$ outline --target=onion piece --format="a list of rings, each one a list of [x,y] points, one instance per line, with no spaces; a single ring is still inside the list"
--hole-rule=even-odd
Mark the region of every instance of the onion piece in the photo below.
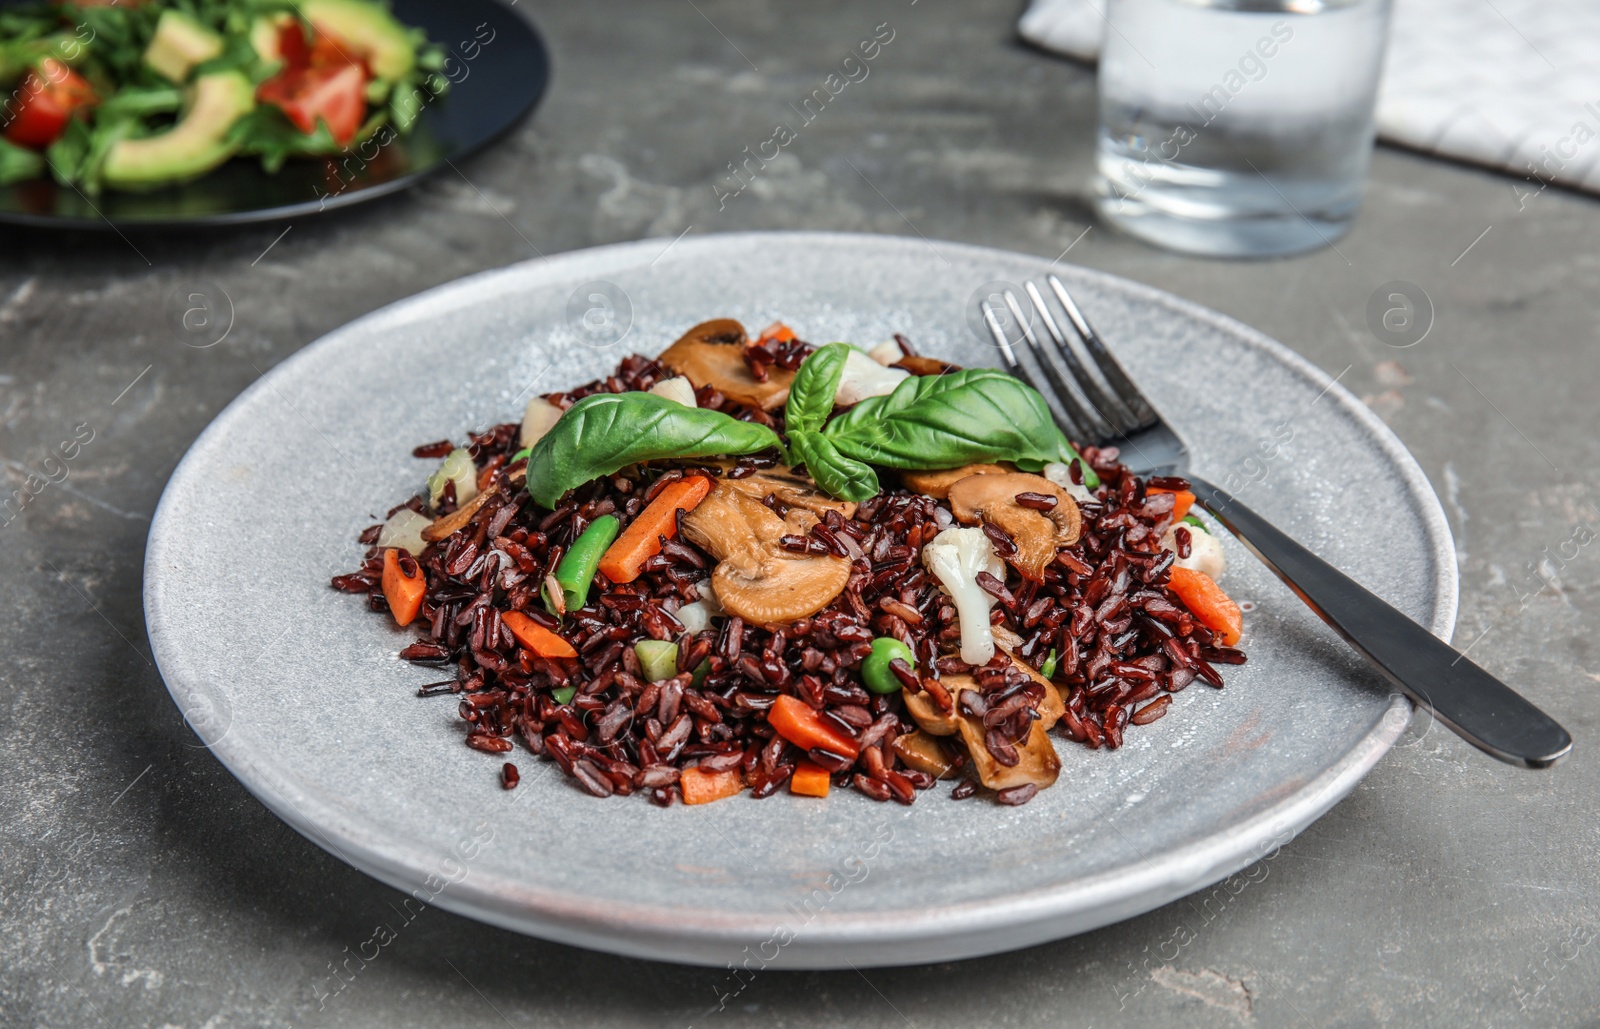
[[[531,399],[526,406],[519,437],[520,447],[530,448],[552,428],[562,415],[563,410],[542,397],[536,396]]]
[[[457,448],[446,457],[437,471],[428,479],[429,507],[437,509],[447,482],[455,482],[455,500],[458,505],[465,505],[478,494],[476,468],[468,450]]]
[[[1073,482],[1069,465],[1061,462],[1053,462],[1045,465],[1039,474],[1062,488],[1078,503],[1098,503],[1096,496],[1082,484]]]
[[[678,402],[688,407],[697,407],[694,386],[688,378],[683,376],[677,376],[659,381],[648,390],[650,394]]]
[[[870,397],[890,394],[903,381],[911,375],[902,369],[885,367],[861,351],[852,347],[847,355],[834,399],[837,406],[850,406]]]
[[[422,532],[434,523],[427,517],[408,508],[402,508],[387,520],[382,527],[376,545],[381,548],[402,548],[415,557],[420,555],[427,545],[422,536]]]
[[[890,366],[903,359],[906,355],[897,341],[889,340],[878,344],[867,351],[868,356],[881,365]]]

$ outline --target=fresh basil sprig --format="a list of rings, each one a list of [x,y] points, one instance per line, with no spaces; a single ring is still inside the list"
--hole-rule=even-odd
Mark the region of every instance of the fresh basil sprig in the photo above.
[[[852,348],[846,343],[830,343],[817,349],[805,358],[792,381],[785,409],[786,429],[791,436],[797,431],[821,430],[831,415],[845,364]]]
[[[831,414],[844,367],[852,348],[845,343],[831,343],[817,349],[805,359],[792,382],[785,409],[786,432],[789,442],[788,463],[792,466],[804,465],[817,485],[831,495],[842,499],[860,502],[876,495],[881,489],[876,472],[869,466],[845,455],[821,431]]]
[[[1081,460],[1052,419],[1048,406],[1037,392],[1010,374],[992,369],[967,369],[934,376],[912,376],[887,395],[866,399],[827,425],[822,432],[842,454],[860,461],[908,471],[950,468],[978,462],[1009,461],[1028,471],[1037,471],[1049,462]],[[1086,480],[1093,473],[1084,463]]]
[[[534,446],[527,463],[527,485],[531,497],[544,508],[553,509],[568,490],[632,464],[672,458],[686,459],[743,455],[781,447],[781,440],[769,427],[741,421],[716,411],[692,407],[645,392],[595,394],[576,402]]]
[[[837,498],[855,502],[863,502],[878,494],[882,490],[877,474],[870,466],[841,453],[836,445],[823,433],[810,430],[800,430],[789,433],[790,465],[804,465],[814,481],[825,492]]]

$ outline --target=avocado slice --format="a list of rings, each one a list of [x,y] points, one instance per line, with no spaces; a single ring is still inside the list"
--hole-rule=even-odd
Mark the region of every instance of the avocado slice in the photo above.
[[[304,0],[300,7],[301,14],[320,32],[328,34],[364,57],[375,78],[392,82],[401,79],[413,69],[415,62],[415,49],[409,30],[384,7],[366,0]]]
[[[150,137],[119,141],[110,148],[100,173],[107,185],[123,188],[147,187],[190,179],[210,171],[233,155],[236,147],[227,141],[228,129],[255,106],[254,90],[247,76],[234,70],[200,75],[193,87],[193,98],[186,113],[167,131]]]
[[[196,65],[219,56],[225,47],[223,39],[190,16],[175,9],[167,9],[160,14],[154,34],[143,56],[146,65],[173,82],[183,83]]]
[[[264,15],[256,17],[250,26],[249,37],[252,48],[261,61],[268,65],[275,65],[282,60],[280,45],[280,34],[284,25],[288,22],[292,15],[281,13],[274,15]]]

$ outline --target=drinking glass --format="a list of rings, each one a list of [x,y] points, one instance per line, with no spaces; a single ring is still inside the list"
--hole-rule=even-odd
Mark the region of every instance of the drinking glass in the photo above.
[[[1247,257],[1292,253],[1329,245],[1349,228],[1360,206],[1373,143],[1375,106],[1390,13],[1390,0],[1110,0],[1099,68],[1099,127],[1097,141],[1097,202],[1103,216],[1131,234],[1169,249],[1205,255]]]

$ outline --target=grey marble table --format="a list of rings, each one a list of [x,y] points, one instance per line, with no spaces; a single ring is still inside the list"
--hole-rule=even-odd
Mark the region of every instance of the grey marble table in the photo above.
[[[341,215],[206,235],[0,235],[0,463],[8,494],[65,441],[78,441],[67,473],[0,529],[0,1024],[73,1027],[688,1025],[700,1026],[1593,1025],[1600,1021],[1600,657],[1595,644],[1600,548],[1586,545],[1596,522],[1600,203],[1391,150],[1379,150],[1361,222],[1335,249],[1271,263],[1216,263],[1161,254],[1094,223],[1087,202],[1095,90],[1091,71],[1019,47],[1011,33],[1017,2],[744,4],[721,0],[557,4],[523,0],[555,51],[554,88],[537,116],[496,149],[405,195]],[[1569,761],[1537,775],[1496,764],[1421,719],[1346,801],[1284,848],[1265,878],[1221,899],[1192,898],[1075,939],[966,963],[857,972],[764,974],[721,1010],[723,972],[612,958],[509,934],[431,909],[330,998],[331,970],[368,939],[399,897],[284,827],[195,742],[152,668],[140,608],[143,543],[162,485],[188,445],[222,406],[277,362],[347,320],[437,283],[528,257],[644,236],[797,227],[907,234],[1012,247],[1116,272],[1216,307],[1281,339],[1363,396],[1412,449],[1444,500],[1458,546],[1463,600],[1457,643],[1565,721],[1577,739]],[[865,37],[893,31],[866,80],[848,86],[736,197],[726,165],[759,146]],[[1401,349],[1368,326],[1368,298],[1396,279],[1430,296],[1434,323],[1422,343]],[[204,349],[172,325],[170,302],[191,292],[225,291],[234,313],[226,340]]]

